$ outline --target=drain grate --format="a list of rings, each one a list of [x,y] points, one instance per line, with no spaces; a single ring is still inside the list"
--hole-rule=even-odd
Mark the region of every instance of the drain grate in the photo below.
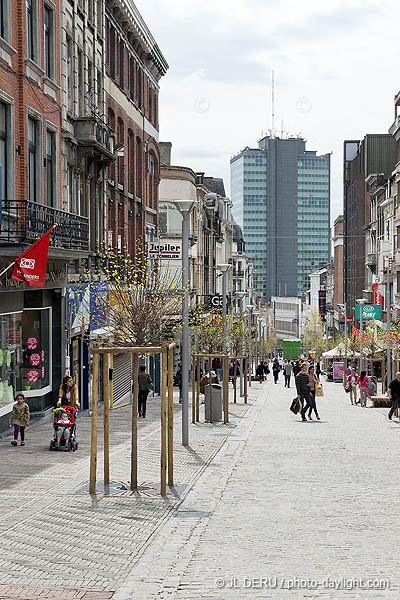
[[[199,511],[191,511],[187,510],[189,511],[178,511],[175,516],[178,518],[208,518],[211,516],[211,512]]]

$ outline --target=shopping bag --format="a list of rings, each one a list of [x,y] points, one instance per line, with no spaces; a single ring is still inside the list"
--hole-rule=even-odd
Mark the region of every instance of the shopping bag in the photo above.
[[[315,393],[316,397],[323,397],[324,395],[322,384],[318,382],[316,382],[315,385]]]
[[[300,410],[301,404],[298,398],[296,397],[292,402],[290,408],[290,409],[294,414],[298,414],[298,413]]]

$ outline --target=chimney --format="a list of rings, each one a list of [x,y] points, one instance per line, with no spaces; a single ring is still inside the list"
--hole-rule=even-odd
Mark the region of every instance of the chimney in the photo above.
[[[161,142],[159,143],[160,155],[160,161],[162,166],[170,166],[171,164],[171,159],[172,143],[170,142]]]

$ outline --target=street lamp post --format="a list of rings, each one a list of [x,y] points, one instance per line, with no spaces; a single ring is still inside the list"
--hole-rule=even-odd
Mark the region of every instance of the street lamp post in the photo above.
[[[363,317],[363,305],[365,304],[366,300],[363,298],[359,299],[357,299],[357,302],[360,306],[360,373],[363,369]]]
[[[240,378],[240,397],[244,397],[244,383],[243,379],[244,371],[244,362],[243,358],[241,359],[240,360],[240,372],[242,376]],[[243,291],[237,291],[233,294],[240,300],[243,299],[247,292]],[[243,347],[241,350],[243,351]]]
[[[229,268],[230,270],[231,264],[217,264],[217,268],[222,274],[222,345],[223,353],[225,354],[227,350],[226,339],[226,326],[227,304],[227,292],[226,279]],[[224,378],[223,381],[225,381],[225,377],[224,370],[225,361],[223,361],[223,374]],[[225,386],[223,386],[224,394],[225,396]],[[225,397],[223,401],[226,401]]]
[[[248,363],[249,375],[248,379],[249,383],[249,387],[251,387],[252,383],[252,353],[251,349],[252,333],[252,317],[253,313],[254,305],[250,304],[247,307],[247,308],[249,312],[249,358]]]
[[[182,314],[182,446],[189,446],[189,421],[188,398],[188,377],[190,361],[189,334],[189,288],[190,284],[189,263],[189,231],[190,213],[194,205],[194,200],[180,200],[175,203],[182,216],[182,281],[183,291]]]
[[[347,354],[348,356],[347,347],[347,304],[346,302],[343,304],[338,304],[338,306],[340,310],[344,316],[344,326],[345,340],[344,338],[345,344],[345,354],[344,369],[343,382],[345,387],[347,383],[347,377],[346,373],[347,367]]]

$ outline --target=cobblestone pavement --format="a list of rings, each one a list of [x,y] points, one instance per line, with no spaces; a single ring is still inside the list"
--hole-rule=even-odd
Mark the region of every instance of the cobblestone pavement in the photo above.
[[[9,436],[0,440],[0,600],[60,599],[108,600],[128,576],[136,560],[157,531],[174,513],[181,500],[179,496],[169,496],[167,500],[157,496],[144,496],[137,498],[125,494],[105,496],[101,493],[91,497],[83,488],[88,479],[90,436],[90,416],[84,415],[78,419],[77,434],[79,448],[77,453],[52,452],[48,450],[52,431],[51,423],[41,423],[28,428],[25,447],[11,447]],[[175,479],[176,491],[191,487],[249,411],[257,409],[254,405],[261,389],[253,386],[248,407],[239,400],[238,404],[230,404],[230,425],[190,424],[190,448],[183,448],[180,443],[180,405],[175,403]],[[159,399],[149,399],[146,420],[139,419],[139,483],[160,482],[160,460]],[[130,406],[111,412],[111,476],[113,481],[128,483],[130,463]],[[101,459],[102,433],[99,420],[99,453],[98,476],[100,481],[103,467]],[[101,482],[97,489],[102,490]]]
[[[283,600],[287,598],[366,599],[399,598],[397,510],[400,496],[400,482],[395,461],[400,443],[400,425],[387,419],[387,409],[366,409],[351,405],[340,384],[325,384],[325,398],[317,399],[321,420],[304,423],[287,409],[295,393],[280,384],[263,384],[263,397],[241,422],[187,495],[174,516],[164,523],[138,560],[112,600],[144,599],[173,600],[246,598]]]

